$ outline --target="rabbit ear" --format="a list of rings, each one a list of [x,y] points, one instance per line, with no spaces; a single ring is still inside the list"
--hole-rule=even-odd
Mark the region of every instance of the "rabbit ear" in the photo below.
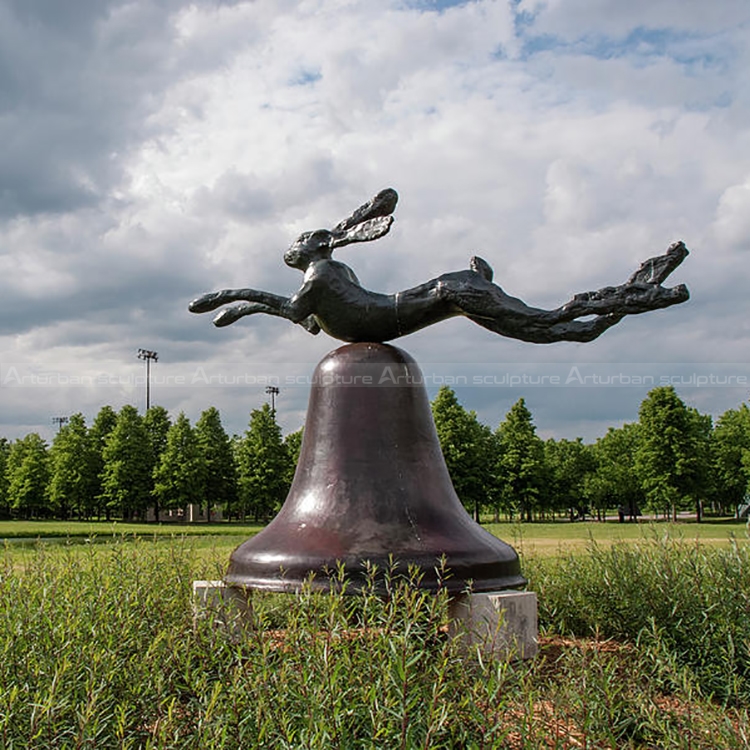
[[[372,199],[358,208],[353,214],[346,219],[340,222],[334,229],[334,233],[346,231],[367,221],[380,217],[386,217],[394,212],[398,199],[398,194],[393,188],[387,188],[379,193]],[[376,239],[383,234],[370,238],[371,239]],[[351,240],[354,241],[367,241],[365,240]]]
[[[357,223],[350,229],[339,229],[340,226],[333,230],[331,248],[338,248],[352,243],[372,241],[380,238],[387,234],[393,222],[393,216],[380,216]]]

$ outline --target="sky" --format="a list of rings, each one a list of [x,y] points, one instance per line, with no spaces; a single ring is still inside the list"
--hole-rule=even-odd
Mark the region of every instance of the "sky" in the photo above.
[[[503,290],[538,307],[555,307],[579,292],[622,283],[645,260],[682,239],[692,253],[667,284],[687,283],[692,299],[683,305],[625,319],[594,342],[539,345],[504,339],[459,317],[394,342],[419,361],[431,398],[441,384],[452,385],[462,404],[494,429],[517,399],[524,397],[542,437],[595,439],[611,427],[638,420],[638,406],[654,386],[673,385],[687,404],[716,417],[750,397],[750,76],[750,3],[741,0],[475,0],[0,0],[0,434],[13,440],[34,431],[51,441],[56,429],[53,418],[83,412],[89,424],[103,405],[145,407],[145,362],[137,358],[138,348],[159,352],[151,368],[151,402],[194,420],[215,405],[229,434],[245,430],[250,412],[267,402],[266,386],[278,386],[277,415],[285,433],[303,424],[311,375],[318,361],[341,343],[277,318],[253,316],[221,329],[186,309],[190,300],[207,291],[246,286],[290,296],[301,284],[301,274],[283,264],[282,253],[302,231],[333,226],[385,186],[400,192],[393,226],[386,238],[337,250],[366,288],[389,293],[407,289],[447,271],[465,268],[474,253],[488,259]]]

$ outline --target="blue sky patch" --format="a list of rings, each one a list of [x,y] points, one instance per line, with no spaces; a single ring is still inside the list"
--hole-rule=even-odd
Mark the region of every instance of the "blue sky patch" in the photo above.
[[[290,85],[302,86],[314,83],[322,78],[322,73],[318,70],[303,69],[298,72],[298,74],[290,79]]]
[[[618,38],[602,34],[586,35],[574,40],[569,40],[550,34],[533,35],[533,25],[527,19],[517,25],[517,30],[523,42],[520,59],[527,59],[541,52],[558,51],[585,55],[603,60],[624,57],[640,57],[646,64],[650,59],[667,58],[687,67],[714,68],[723,69],[732,53],[730,48],[722,48],[720,53],[714,44],[710,44],[698,34],[690,34],[669,29],[652,29],[641,27],[632,30],[626,36]]]
[[[433,11],[442,12],[452,7],[466,5],[475,0],[405,0],[405,4],[407,7],[411,7],[428,11]]]

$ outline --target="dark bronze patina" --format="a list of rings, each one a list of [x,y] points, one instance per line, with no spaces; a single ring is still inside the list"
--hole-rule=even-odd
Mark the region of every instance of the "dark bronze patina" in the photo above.
[[[471,259],[469,269],[447,273],[411,289],[391,295],[364,290],[351,268],[331,257],[334,250],[348,244],[376,240],[389,232],[398,194],[388,188],[332,229],[302,233],[285,254],[285,263],[305,273],[301,288],[290,298],[252,289],[225,290],[204,295],[190,303],[191,312],[203,313],[233,302],[214,318],[215,326],[226,326],[247,315],[263,313],[286,318],[315,334],[322,330],[341,341],[354,342],[329,354],[318,366],[310,398],[301,453],[292,488],[279,514],[262,532],[233,551],[226,579],[227,583],[274,590],[296,590],[312,574],[314,587],[329,588],[341,565],[352,592],[362,587],[367,563],[377,566],[381,576],[394,562],[402,575],[413,565],[421,570],[420,586],[432,590],[444,585],[452,592],[463,592],[469,584],[477,592],[514,588],[524,584],[516,551],[478,526],[465,511],[453,489],[438,442],[425,389],[417,365],[405,352],[383,343],[454,316],[463,316],[500,335],[537,343],[592,340],[626,316],[681,303],[689,297],[685,285],[665,289],[661,284],[689,253],[682,242],[673,243],[664,255],[646,260],[625,284],[580,294],[553,311],[530,307],[492,282],[492,267],[478,256]]]
[[[280,591],[297,589],[313,573],[313,587],[329,588],[331,573],[335,579],[341,564],[351,593],[358,591],[366,579],[365,565],[368,561],[379,568],[374,581],[382,586],[383,575],[392,562],[397,563],[396,575],[407,575],[410,564],[421,569],[420,587],[433,590],[441,586],[459,594],[471,581],[474,592],[516,588],[524,584],[515,550],[474,523],[455,494],[440,448],[419,366],[406,352],[385,344],[358,343],[341,347],[325,357],[315,370],[298,468],[289,494],[280,512],[268,526],[233,552],[226,578],[227,583]],[[445,564],[444,581],[440,575],[441,557]]]
[[[352,243],[378,239],[389,231],[397,199],[396,191],[387,188],[332,229],[302,233],[283,256],[287,265],[304,272],[303,285],[291,298],[253,289],[233,289],[205,294],[190,303],[189,310],[198,313],[208,312],[229,303],[238,303],[221,311],[214,319],[215,326],[226,326],[247,315],[262,313],[282,317],[302,325],[314,335],[322,330],[337,339],[348,342],[382,342],[395,339],[451,317],[463,316],[497,334],[535,343],[592,340],[627,316],[666,307],[686,301],[690,295],[685,285],[665,289],[661,284],[689,253],[683,242],[675,242],[664,255],[646,260],[626,283],[576,295],[567,303],[553,310],[545,310],[528,306],[521,300],[508,295],[492,281],[493,271],[487,262],[478,257],[472,257],[469,269],[444,274],[414,288],[393,294],[381,294],[364,289],[349,266],[332,259],[333,250]]]

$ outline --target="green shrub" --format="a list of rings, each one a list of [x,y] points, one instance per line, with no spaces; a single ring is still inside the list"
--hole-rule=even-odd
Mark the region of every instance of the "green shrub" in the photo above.
[[[388,597],[377,596],[372,588],[360,596],[347,596],[340,590],[323,594],[306,589],[296,595],[253,593],[251,626],[243,638],[232,637],[210,612],[193,620],[191,581],[219,577],[224,562],[184,538],[167,541],[120,540],[106,545],[38,547],[30,552],[6,551],[0,562],[0,750],[95,748],[206,750],[260,748],[446,748],[532,750],[539,748],[740,748],[748,725],[747,712],[723,710],[706,699],[678,660],[657,622],[640,633],[648,648],[593,639],[565,641],[557,637],[545,640],[539,658],[530,662],[499,662],[468,650],[446,636],[448,597],[419,591],[412,581],[392,583]],[[596,594],[593,562],[598,551],[579,563],[588,571],[565,595],[565,574],[574,572],[573,561],[562,561],[557,572],[536,562],[530,566],[549,630],[554,610],[568,631],[597,629],[595,621],[569,614]],[[621,620],[639,608],[621,603]],[[675,575],[679,574],[678,552],[670,554]],[[736,696],[745,687],[738,677]]]
[[[0,748],[232,748],[471,747],[500,730],[487,722],[476,693],[498,693],[507,665],[482,664],[464,656],[446,634],[447,597],[423,592],[408,583],[393,584],[390,596],[384,600],[370,590],[361,597],[314,593],[306,587],[299,595],[253,594],[253,629],[237,643],[209,616],[192,621],[191,584],[194,578],[218,577],[209,564],[197,565],[185,539],[170,543],[124,540],[111,545],[40,547],[22,557],[6,552],[0,585]]]
[[[726,704],[748,706],[750,698],[750,547],[739,543],[716,549],[665,536],[634,544],[616,543],[609,547],[591,543],[586,554],[569,555],[555,560],[532,561],[529,571],[531,586],[539,594],[541,626],[551,632],[619,639],[648,648],[653,657],[677,668],[688,667],[702,693]]]

